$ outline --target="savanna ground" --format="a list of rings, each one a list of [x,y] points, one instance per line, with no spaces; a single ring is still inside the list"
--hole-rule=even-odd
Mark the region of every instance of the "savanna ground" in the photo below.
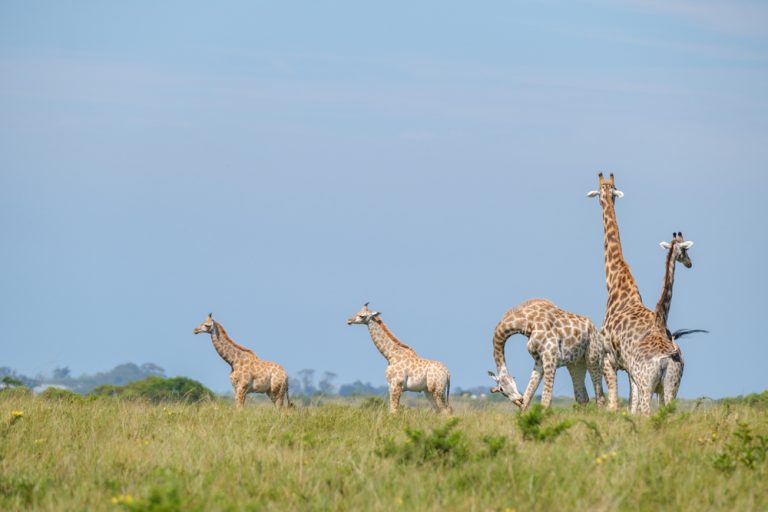
[[[690,402],[646,419],[584,408],[562,407],[543,417],[534,412],[520,419],[508,403],[454,401],[454,419],[439,417],[424,408],[408,408],[393,418],[379,400],[323,404],[278,411],[259,401],[237,413],[229,402],[217,400],[199,404],[159,404],[115,398],[56,400],[6,393],[0,395],[0,510],[185,510],[519,510],[768,510],[768,462],[765,457],[768,440],[768,414],[764,407]]]

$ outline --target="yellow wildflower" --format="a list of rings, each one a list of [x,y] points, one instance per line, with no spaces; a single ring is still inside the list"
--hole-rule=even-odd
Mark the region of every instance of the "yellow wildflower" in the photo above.
[[[130,495],[117,495],[119,496],[112,497],[111,501],[113,505],[117,505],[124,504],[129,505],[133,503],[133,497]]]
[[[34,444],[38,445],[44,443],[45,441],[45,439],[44,438],[34,439]]]
[[[11,412],[11,416],[14,418],[20,418],[24,416],[24,413],[21,411],[16,410]]]
[[[598,457],[595,459],[595,463],[598,465],[602,464],[604,461],[603,457]]]

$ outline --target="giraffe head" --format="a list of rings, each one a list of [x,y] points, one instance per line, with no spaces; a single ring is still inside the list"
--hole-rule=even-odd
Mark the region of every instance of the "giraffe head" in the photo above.
[[[214,326],[214,321],[212,317],[212,313],[209,313],[207,319],[193,330],[193,334],[208,333],[212,333]]]
[[[498,376],[491,371],[488,371],[488,376],[497,384],[489,391],[492,393],[501,393],[505,396],[515,405],[521,409],[523,405],[523,396],[519,391],[513,377],[507,373],[506,368],[502,368]]]
[[[347,320],[347,325],[358,324],[367,324],[374,318],[380,315],[380,312],[368,310],[368,304],[370,303],[365,303],[359,311],[353,316]]]
[[[671,242],[661,242],[660,246],[664,249],[672,251],[672,257],[678,262],[682,263],[687,268],[692,268],[692,263],[688,254],[687,250],[693,245],[693,241],[685,241],[681,232],[677,232],[673,234]]]
[[[612,205],[616,198],[621,198],[624,194],[619,190],[615,186],[613,173],[610,174],[609,180],[605,180],[602,172],[598,174],[599,180],[599,189],[588,192],[586,197],[599,197],[601,204],[608,204],[608,200]]]

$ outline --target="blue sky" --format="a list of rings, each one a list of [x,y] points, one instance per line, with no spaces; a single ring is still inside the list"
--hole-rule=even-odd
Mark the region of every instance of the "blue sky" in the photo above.
[[[295,374],[304,367],[337,372],[339,383],[360,379],[382,385],[385,364],[364,329],[343,322],[368,300],[399,337],[426,357],[444,360],[456,386],[487,385],[485,371],[492,368],[491,334],[505,310],[530,297],[546,297],[601,324],[605,305],[600,208],[584,194],[596,186],[598,170],[612,171],[626,196],[616,205],[624,249],[646,303],[653,308],[660,294],[665,254],[657,245],[679,229],[694,242],[692,269],[678,268],[670,327],[707,328],[712,332],[682,342],[686,364],[681,397],[725,396],[765,390],[767,349],[760,327],[765,310],[766,268],[760,262],[768,247],[766,187],[768,176],[768,6],[760,2],[670,2],[418,2],[397,2],[376,6],[353,2],[233,2],[214,6],[204,2],[3,2],[0,6],[0,220],[3,237],[0,282],[0,364],[32,374],[67,365],[76,373],[101,371],[126,361],[158,363],[170,374],[192,376],[217,390],[228,390],[228,369],[206,339],[191,332],[210,310],[236,340]],[[518,380],[526,381],[533,364],[519,336],[508,342],[507,359]],[[572,394],[567,373],[558,373],[555,394]]]

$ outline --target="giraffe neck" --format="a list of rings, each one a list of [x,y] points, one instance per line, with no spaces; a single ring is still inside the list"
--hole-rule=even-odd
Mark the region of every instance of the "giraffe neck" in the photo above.
[[[253,352],[246,348],[234,342],[228,335],[222,325],[214,321],[211,333],[211,338],[215,349],[224,360],[232,366],[235,362],[241,358],[243,354],[247,352],[253,354]]]
[[[368,323],[369,333],[374,343],[383,356],[389,361],[394,357],[407,351],[414,351],[397,339],[388,328],[384,322],[378,318],[373,318]]]
[[[638,288],[628,265],[624,259],[621,244],[618,225],[616,220],[613,199],[604,200],[601,196],[604,230],[604,247],[606,282],[608,293],[608,306],[606,312],[610,311],[612,305],[624,297],[627,301],[634,300],[643,303]]]
[[[676,260],[674,257],[675,243],[673,242],[672,246],[669,250],[666,262],[666,267],[662,291],[660,298],[656,306],[655,314],[656,318],[656,325],[666,330],[673,292],[673,288]]]

